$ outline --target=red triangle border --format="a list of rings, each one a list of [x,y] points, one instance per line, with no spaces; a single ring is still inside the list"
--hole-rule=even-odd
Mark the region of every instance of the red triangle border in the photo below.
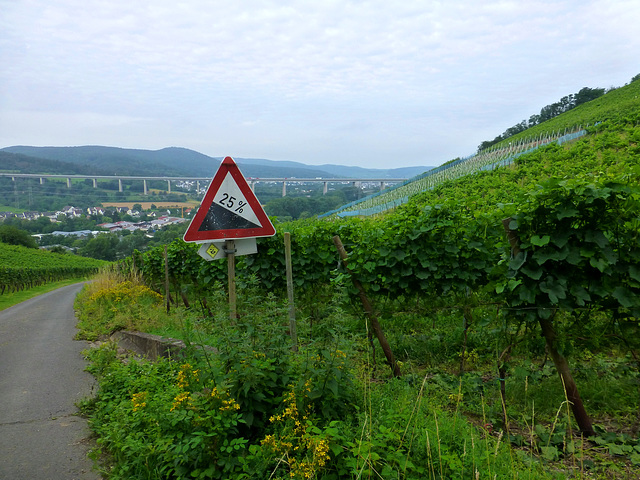
[[[275,235],[275,229],[248,183],[231,157],[225,157],[211,182],[196,214],[193,218],[183,237],[185,242],[204,243],[208,241],[245,238],[266,237]],[[248,206],[252,209],[262,226],[258,228],[240,229],[230,229],[207,231],[199,231],[216,196],[227,174],[230,174],[247,201]]]

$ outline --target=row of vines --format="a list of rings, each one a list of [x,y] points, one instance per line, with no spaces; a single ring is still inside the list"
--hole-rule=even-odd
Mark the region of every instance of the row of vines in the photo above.
[[[180,241],[133,256],[119,265],[125,273],[140,272],[156,295],[122,294],[133,285],[128,281],[104,290],[104,295],[86,292],[85,328],[99,334],[130,328],[182,339],[189,347],[188,362],[122,363],[111,343],[93,352],[94,371],[101,384],[92,424],[104,449],[115,456],[117,467],[109,470],[111,478],[444,478],[567,478],[569,469],[588,477],[605,467],[608,478],[622,478],[640,465],[640,443],[622,432],[637,433],[637,383],[640,360],[640,171],[638,167],[640,120],[636,110],[623,119],[605,119],[586,136],[572,144],[546,146],[517,158],[509,167],[472,174],[413,196],[406,204],[378,218],[312,219],[277,225],[275,237],[258,239],[258,254],[237,257],[235,270],[240,299],[237,315],[224,311],[227,261],[205,261],[197,255],[198,246]],[[285,233],[290,234],[298,325],[287,323]],[[608,448],[606,462],[618,456],[611,470],[587,450]],[[377,366],[376,349],[381,346],[389,365]],[[542,463],[550,467],[549,475],[536,475]],[[506,442],[512,446],[504,457],[498,454]],[[217,349],[209,356],[202,344]],[[615,417],[617,433],[608,432]],[[569,419],[571,409],[580,433]],[[185,308],[169,308],[183,301]]]
[[[105,262],[97,260],[31,249],[19,246],[0,244],[0,294],[15,292],[49,283],[67,279],[84,277],[94,274]]]
[[[551,180],[529,195],[522,205],[508,205],[496,213],[476,213],[454,203],[432,206],[408,205],[392,214],[376,220],[344,219],[330,222],[310,221],[289,224],[273,237],[259,239],[258,254],[238,258],[237,274],[242,279],[256,278],[267,289],[280,290],[285,288],[283,235],[285,230],[291,233],[294,281],[297,288],[307,290],[328,282],[337,271],[338,257],[331,239],[338,234],[350,254],[349,268],[373,292],[386,295],[414,295],[441,296],[469,292],[489,292],[495,301],[511,306],[538,306],[542,309],[552,308],[573,309],[589,304],[609,308],[631,308],[634,316],[638,315],[640,284],[639,266],[640,192],[636,178],[615,179]],[[197,255],[198,245],[176,241],[168,246],[168,264],[170,277],[183,288],[205,289],[215,281],[226,282],[226,262],[206,262]],[[138,252],[128,261],[135,261],[148,281],[161,289],[165,277],[163,248],[159,247],[142,254]],[[511,249],[502,219],[511,218],[507,229],[519,238],[519,253],[510,259]]]
[[[507,205],[490,213],[481,213],[452,202],[432,207],[413,203],[377,220],[345,219],[333,222],[311,221],[290,225],[295,283],[299,291],[311,291],[347,272],[340,267],[332,238],[339,235],[349,254],[349,274],[364,284],[370,298],[425,298],[434,301],[450,298],[470,304],[478,302],[496,304],[515,323],[539,326],[558,370],[567,388],[567,394],[580,428],[586,434],[593,434],[593,428],[581,402],[566,361],[558,347],[553,321],[557,314],[584,318],[596,313],[608,316],[629,339],[638,335],[640,314],[640,189],[636,175],[614,177],[587,177],[571,180],[550,180],[528,194],[520,204]],[[184,297],[187,290],[204,300],[211,285],[223,285],[226,280],[226,262],[206,262],[197,255],[197,246],[177,241],[168,247],[167,266],[176,291]],[[239,257],[236,271],[240,281],[257,282],[270,291],[283,291],[285,287],[283,234],[281,230],[276,236],[260,240],[257,255]],[[133,257],[148,282],[162,292],[165,278],[164,250],[156,249]]]

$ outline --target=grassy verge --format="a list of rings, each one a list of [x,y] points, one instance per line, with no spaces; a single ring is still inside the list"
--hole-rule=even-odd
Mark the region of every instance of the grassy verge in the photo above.
[[[59,288],[86,280],[83,278],[76,278],[47,284],[29,289],[0,295],[0,311],[4,310],[17,304],[47,292],[55,290]]]
[[[444,478],[639,478],[640,442],[633,430],[637,423],[637,370],[624,354],[608,355],[580,351],[580,380],[600,435],[587,440],[579,435],[557,376],[534,338],[525,350],[514,349],[506,367],[506,396],[502,401],[493,353],[500,335],[469,331],[464,373],[460,373],[461,322],[450,311],[427,315],[422,311],[408,311],[384,318],[384,326],[402,364],[403,377],[393,379],[379,352],[372,351],[362,319],[341,296],[324,297],[325,292],[314,291],[315,306],[309,309],[310,298],[299,298],[298,352],[292,352],[286,330],[288,312],[285,301],[247,285],[238,290],[240,319],[230,322],[222,287],[213,289],[205,304],[187,309],[172,305],[169,315],[161,298],[134,278],[118,279],[114,273],[88,284],[77,300],[82,335],[87,339],[125,327],[182,339],[190,346],[182,359],[154,362],[121,358],[110,342],[88,353],[92,372],[100,383],[100,394],[84,404],[92,427],[99,439],[95,458],[110,458],[110,465],[102,465],[109,478],[313,478],[331,480],[346,478],[385,478],[403,479]],[[198,345],[214,346],[216,353],[201,350]]]

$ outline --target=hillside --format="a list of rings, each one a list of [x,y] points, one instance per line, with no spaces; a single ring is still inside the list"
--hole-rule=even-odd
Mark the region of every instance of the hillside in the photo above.
[[[0,150],[0,172],[5,173],[29,173],[81,175],[109,175],[108,171],[97,167],[93,166],[43,158],[38,158],[22,154],[14,153],[4,150]]]
[[[223,157],[211,157],[189,149],[174,147],[165,148],[157,151],[99,146],[53,147],[11,146],[1,149],[0,151],[26,156],[31,158],[62,162],[66,165],[77,165],[78,170],[73,173],[83,174],[87,171],[106,172],[110,175],[155,176],[186,176],[209,177],[215,173]],[[297,162],[246,158],[234,158],[246,177],[265,178],[309,178],[324,177],[328,178],[345,177],[374,178],[406,178],[423,172],[432,167],[408,167],[397,169],[373,169],[335,165],[312,166]],[[27,167],[31,170],[37,170],[37,161],[32,161]],[[28,173],[45,173],[40,171]]]
[[[256,478],[390,478],[408,480],[428,478],[640,479],[640,368],[640,251],[638,247],[640,208],[640,82],[609,93],[553,120],[555,130],[589,122],[586,135],[564,143],[551,143],[523,153],[506,163],[435,185],[429,190],[411,196],[406,204],[376,216],[303,220],[276,225],[276,236],[258,239],[258,253],[235,258],[236,303],[226,302],[228,261],[203,261],[196,245],[178,241],[149,250],[125,261],[123,272],[135,267],[146,284],[135,287],[129,278],[110,279],[113,284],[94,282],[78,301],[81,334],[90,339],[122,327],[182,339],[188,343],[215,346],[216,355],[202,355],[197,348],[184,360],[167,364],[130,362],[123,366],[114,346],[106,345],[91,355],[101,388],[89,414],[102,448],[116,460],[109,467],[120,476],[160,478],[156,471],[170,471],[180,461],[181,472],[195,477],[219,464],[229,468],[220,478],[239,478],[248,471]],[[293,289],[284,272],[289,242]],[[290,307],[287,291],[295,294],[295,313]],[[177,445],[168,455],[166,445]]]
[[[512,203],[524,198],[537,189],[539,184],[550,179],[568,179],[610,176],[614,177],[628,174],[638,182],[637,174],[640,163],[640,80],[612,91],[601,97],[578,107],[512,138],[510,142],[517,142],[524,138],[538,136],[547,131],[562,131],[577,125],[587,127],[587,135],[576,140],[562,145],[554,143],[513,159],[513,163],[507,167],[481,172],[450,182],[445,182],[429,191],[423,192],[411,200],[417,204],[432,204],[454,198],[463,198],[485,211],[491,211],[499,205]],[[509,141],[503,141],[497,149]]]
[[[69,254],[63,254],[42,250],[7,244],[0,242],[0,294],[17,291],[51,282],[67,279],[81,278],[95,274],[99,268],[108,263],[103,261]]]
[[[468,158],[446,164],[415,178],[403,185],[397,185],[382,192],[344,206],[332,212],[341,215],[374,215],[407,202],[415,195],[427,201],[435,195],[439,198],[463,198],[465,186],[469,187],[478,181],[477,176],[493,178],[503,186],[513,184],[511,191],[494,185],[490,191],[503,191],[507,196],[492,198],[494,202],[512,202],[516,193],[530,190],[540,178],[575,176],[607,170],[618,173],[637,164],[638,125],[640,121],[640,79],[612,91],[600,97],[498,143]],[[489,192],[478,186],[473,193],[490,202]],[[561,147],[555,142],[571,138]],[[513,164],[514,168],[502,169],[497,167]],[[456,192],[446,193],[455,184]],[[528,171],[518,174],[518,166]],[[495,174],[489,174],[486,169],[495,169]],[[564,136],[568,131],[577,133]],[[534,164],[525,166],[529,161]]]
[[[4,148],[6,152],[23,154],[32,157],[58,161],[76,165],[82,168],[98,168],[112,175],[162,175],[175,176],[187,174],[184,170],[172,167],[164,162],[164,156],[151,151],[97,146],[65,147],[42,147],[17,146]],[[187,160],[184,155],[176,155],[181,160]]]

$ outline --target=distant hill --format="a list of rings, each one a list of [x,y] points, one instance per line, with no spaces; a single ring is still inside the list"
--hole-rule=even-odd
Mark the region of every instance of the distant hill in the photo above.
[[[2,152],[40,159],[43,170],[51,165],[45,161],[63,162],[67,170],[74,164],[76,172],[66,171],[64,173],[88,174],[87,172],[112,175],[189,176],[210,177],[215,173],[223,157],[211,157],[186,148],[169,147],[157,151],[100,146],[54,147],[13,146],[0,149]],[[317,177],[330,178],[350,177],[367,178],[407,178],[423,172],[433,167],[409,167],[397,169],[373,169],[336,165],[312,166],[297,162],[247,158],[234,158],[246,177],[269,178],[313,178]],[[32,161],[28,173],[48,173],[44,170],[33,171],[37,164]],[[0,171],[9,169],[0,162]]]
[[[2,149],[7,152],[20,154],[43,159],[54,160],[99,169],[110,175],[163,175],[176,176],[190,173],[179,168],[175,168],[165,162],[165,156],[156,152],[145,150],[125,149],[113,147],[93,146],[67,147],[45,147],[15,146]],[[178,162],[186,160],[181,156]]]
[[[67,174],[71,175],[75,174],[84,175],[108,175],[107,171],[99,168],[88,165],[79,165],[73,163],[34,157],[17,153],[11,153],[7,151],[0,150],[0,172],[7,173],[29,173],[52,174]]]
[[[409,167],[390,169],[375,169],[352,166],[347,166],[332,164],[326,164],[315,166],[310,166],[302,163],[289,161],[277,161],[261,159],[241,158],[235,159],[246,176],[264,176],[266,175],[249,175],[244,172],[249,170],[254,171],[260,167],[273,168],[290,173],[285,175],[278,175],[278,177],[301,177],[312,178],[316,177],[331,178],[395,178],[409,178],[424,172],[432,168],[427,166]]]

